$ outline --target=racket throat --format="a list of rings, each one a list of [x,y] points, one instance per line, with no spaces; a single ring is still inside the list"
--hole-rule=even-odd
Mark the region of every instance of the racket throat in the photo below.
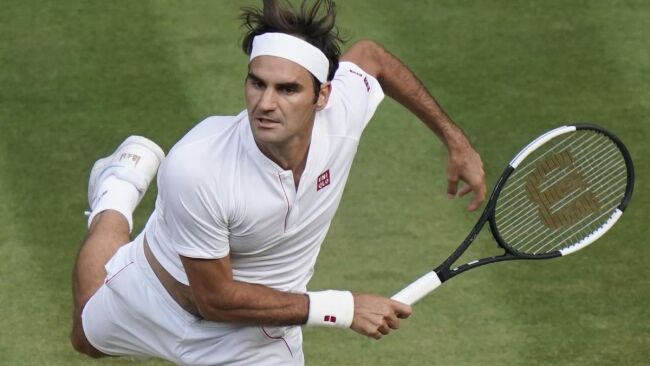
[[[453,277],[468,270],[476,268],[488,264],[509,260],[526,259],[530,259],[528,258],[518,257],[506,252],[505,254],[499,255],[474,260],[470,262],[451,268],[448,266],[442,265],[436,268],[435,271],[438,275],[441,281],[444,282]]]

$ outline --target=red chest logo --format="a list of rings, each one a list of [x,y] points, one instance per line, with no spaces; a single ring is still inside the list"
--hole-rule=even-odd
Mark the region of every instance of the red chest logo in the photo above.
[[[330,175],[329,168],[328,170],[324,172],[320,175],[319,176],[317,180],[317,191],[319,191],[330,184]]]

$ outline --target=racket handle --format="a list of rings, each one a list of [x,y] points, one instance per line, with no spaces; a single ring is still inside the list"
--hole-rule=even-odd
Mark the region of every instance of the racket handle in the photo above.
[[[441,283],[441,282],[438,276],[434,271],[430,271],[391,297],[391,299],[404,303],[408,305],[412,305],[437,288]]]

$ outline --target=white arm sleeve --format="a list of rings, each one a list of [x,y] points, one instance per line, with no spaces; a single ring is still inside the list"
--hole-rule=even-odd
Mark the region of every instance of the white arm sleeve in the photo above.
[[[332,81],[332,91],[328,107],[334,109],[342,108],[345,112],[345,121],[349,128],[350,134],[358,138],[361,134],[371,118],[374,114],[379,104],[384,99],[384,93],[378,81],[371,75],[367,73],[354,63],[345,61],[339,63],[339,67]]]
[[[194,163],[197,159],[181,151],[177,151],[167,158],[161,168],[160,191],[164,202],[163,216],[169,230],[169,240],[179,255],[195,258],[216,259],[228,256],[229,250],[227,216],[219,202],[215,189],[201,179],[205,175],[201,174],[203,168]]]

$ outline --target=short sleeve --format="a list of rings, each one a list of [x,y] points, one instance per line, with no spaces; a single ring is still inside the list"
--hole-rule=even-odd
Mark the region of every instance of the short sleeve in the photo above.
[[[167,227],[171,245],[179,255],[193,258],[216,259],[227,256],[229,252],[229,236],[227,216],[220,203],[214,188],[202,180],[201,170],[196,163],[191,163],[196,159],[183,159],[183,152],[176,151],[168,156],[161,167],[159,183],[159,192],[162,198],[161,202],[164,206],[162,210],[163,218]]]
[[[332,91],[328,105],[326,109],[334,110],[334,113],[339,114],[338,118],[345,118],[347,123],[354,135],[360,136],[362,132],[374,114],[379,104],[384,99],[384,93],[378,81],[371,75],[367,73],[354,63],[345,61],[340,63],[336,73],[332,81]]]

